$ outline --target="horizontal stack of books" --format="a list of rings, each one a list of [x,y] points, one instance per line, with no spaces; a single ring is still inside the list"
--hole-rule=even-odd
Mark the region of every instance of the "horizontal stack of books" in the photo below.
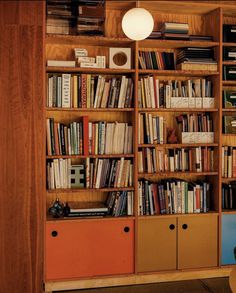
[[[117,217],[122,216],[129,216],[133,215],[133,200],[134,196],[132,191],[119,191],[115,192],[109,192],[106,202],[106,205],[108,209],[108,215],[111,216]]]
[[[103,203],[99,202],[70,202],[66,203],[66,208],[64,214],[67,217],[87,217],[106,216],[108,213],[108,207],[106,207]]]
[[[236,147],[228,146],[223,146],[222,149],[222,177],[227,178],[236,178]]]
[[[188,182],[183,180],[175,179],[169,179],[157,183],[153,183],[146,180],[144,181],[139,181],[139,194],[138,198],[139,202],[139,214],[142,215],[169,214],[176,214],[195,213],[208,212],[210,208],[211,184],[203,181],[195,182]]]
[[[177,52],[177,69],[184,70],[202,70],[213,71],[217,71],[218,67],[217,63],[214,58],[214,50],[211,48],[197,48],[190,47],[181,49]]]
[[[93,159],[87,158],[85,164],[75,165],[71,165],[71,159],[55,159],[48,161],[47,166],[47,181],[48,189],[87,188],[111,188],[132,187],[133,183],[133,165],[131,160],[126,160],[122,157],[120,160],[116,159]]]
[[[224,90],[223,93],[223,107],[226,108],[236,108],[236,91],[229,91]]]
[[[226,24],[224,24],[223,27],[223,42],[235,42],[236,34],[236,25]]]
[[[180,80],[160,80],[155,76],[147,76],[139,79],[138,85],[138,102],[139,108],[214,108],[215,104],[215,100],[212,96],[212,81],[204,79]]]
[[[139,51],[139,65],[140,69],[151,69],[164,70],[175,70],[174,53],[170,52],[168,52],[148,51]]]
[[[228,47],[223,47],[223,55],[224,61],[236,61],[236,48],[234,47],[230,47],[226,46]]]
[[[139,173],[146,173],[169,172],[207,172],[214,171],[214,149],[209,147],[199,147],[195,148],[169,149],[145,148],[138,152],[138,169]]]
[[[161,28],[161,32],[164,39],[177,40],[189,40],[189,27],[188,23],[179,23],[167,22],[163,22]]]
[[[223,80],[236,80],[236,66],[232,65],[233,66],[229,65],[224,65],[223,68]]]
[[[60,74],[48,74],[48,86],[47,105],[48,107],[71,108],[130,108],[133,104],[133,79],[125,76],[107,77],[102,75],[80,74],[82,75]]]
[[[47,0],[47,20],[46,31],[47,33],[64,34],[71,34],[75,33],[76,20],[76,16],[73,12],[73,2],[70,0]]]
[[[141,144],[162,144],[166,142],[166,124],[164,118],[164,117],[151,114],[147,113],[143,114],[139,114],[139,124],[138,143]]]
[[[236,190],[236,181],[233,181],[228,184],[222,184],[222,209],[236,209],[236,196],[235,198]]]
[[[93,123],[88,121],[88,116],[83,116],[81,122],[71,122],[70,125],[65,125],[61,123],[55,122],[53,118],[48,118],[46,131],[47,133],[47,155],[86,155],[91,154],[95,155],[112,154],[132,154],[132,142],[133,128],[128,123],[116,122],[110,122],[102,121]]]
[[[223,133],[226,134],[236,134],[236,116],[228,115],[224,115],[223,118]]]
[[[83,0],[79,0],[78,3],[78,8],[77,29],[77,33],[80,35],[91,35],[89,36],[100,35],[100,36],[104,35],[104,31],[105,11],[105,0],[95,0],[91,1]]]

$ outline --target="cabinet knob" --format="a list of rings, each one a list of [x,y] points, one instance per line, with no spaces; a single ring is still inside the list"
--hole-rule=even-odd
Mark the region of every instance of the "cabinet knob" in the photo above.
[[[124,228],[124,232],[128,233],[130,230],[131,229],[127,226],[125,227]]]
[[[58,232],[54,230],[54,231],[51,232],[52,237],[57,237],[58,233]]]
[[[175,225],[174,224],[170,224],[169,227],[170,230],[174,230],[175,229]]]
[[[188,225],[187,224],[183,224],[182,227],[182,229],[186,230],[188,227]]]

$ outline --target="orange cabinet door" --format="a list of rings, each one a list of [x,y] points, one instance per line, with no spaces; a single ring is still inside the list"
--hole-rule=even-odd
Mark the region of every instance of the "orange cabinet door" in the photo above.
[[[172,270],[176,269],[176,229],[176,219],[174,216],[173,218],[147,219],[143,219],[138,221],[138,245],[137,266],[138,272],[147,272],[163,270]]]
[[[124,220],[87,220],[79,221],[75,220],[48,222],[46,226],[46,237],[45,266],[46,280],[51,280],[66,279],[104,275],[121,274],[134,273],[134,224],[132,220]]]
[[[208,267],[212,267],[217,266],[218,252],[218,216],[209,214],[207,215],[185,216],[178,218],[178,268],[181,269],[195,268]]]

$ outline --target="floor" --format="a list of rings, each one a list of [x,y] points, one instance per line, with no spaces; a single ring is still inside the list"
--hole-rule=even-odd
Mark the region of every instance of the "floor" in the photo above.
[[[150,284],[146,285],[132,286],[116,287],[110,288],[90,289],[70,291],[62,291],[59,293],[77,293],[75,292],[82,293],[210,293],[232,293],[229,286],[228,278],[216,278],[214,279],[195,280],[189,281],[183,281],[164,283]]]

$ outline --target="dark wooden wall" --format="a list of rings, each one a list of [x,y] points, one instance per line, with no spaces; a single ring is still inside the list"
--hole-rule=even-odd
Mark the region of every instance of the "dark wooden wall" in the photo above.
[[[42,292],[43,282],[44,214],[44,187],[45,183],[44,176],[44,123],[43,101],[44,75],[43,45],[44,33],[44,1],[0,1],[0,293],[35,293]]]

